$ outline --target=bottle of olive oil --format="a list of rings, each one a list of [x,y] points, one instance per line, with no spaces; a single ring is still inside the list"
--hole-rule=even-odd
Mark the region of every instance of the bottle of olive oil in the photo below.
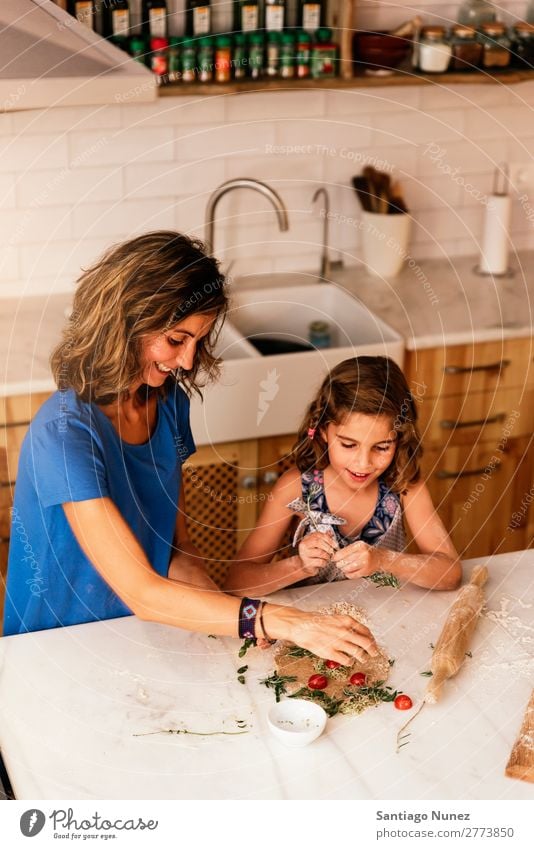
[[[104,37],[125,38],[129,36],[130,24],[130,7],[129,0],[103,0],[102,11],[102,19],[103,33]]]
[[[68,9],[69,13],[75,17],[80,22],[92,29],[95,29],[95,23],[96,13],[94,0],[69,0]]]
[[[286,15],[287,9],[286,0],[265,0],[265,16],[264,27],[267,32],[274,31],[282,31],[286,25]]]
[[[234,0],[234,30],[237,32],[247,32],[258,31],[260,24],[260,9],[258,0]]]
[[[307,32],[312,33],[324,25],[324,5],[323,0],[300,0],[299,7],[299,28]]]
[[[211,31],[211,13],[210,0],[186,0],[186,36],[200,36],[209,34]]]
[[[166,0],[142,0],[142,34],[148,37],[165,38],[167,35],[167,5]]]

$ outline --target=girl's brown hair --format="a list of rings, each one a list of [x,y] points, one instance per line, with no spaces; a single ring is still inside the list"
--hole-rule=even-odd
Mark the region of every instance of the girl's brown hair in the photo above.
[[[418,481],[420,476],[419,462],[422,454],[421,441],[417,426],[417,412],[414,400],[403,373],[392,359],[384,357],[362,356],[346,360],[335,367],[324,380],[317,395],[308,408],[297,435],[297,440],[293,448],[293,457],[299,470],[305,473],[314,469],[325,469],[329,463],[327,443],[323,435],[329,423],[341,424],[348,415],[355,413],[370,415],[385,415],[391,418],[397,436],[396,449],[393,460],[383,476],[385,482],[394,492],[404,492],[409,485]],[[310,428],[316,430],[312,438],[307,434]]]
[[[114,246],[94,265],[80,276],[74,298],[72,314],[64,330],[62,340],[51,355],[51,368],[59,390],[72,389],[84,400],[107,404],[127,395],[130,387],[139,379],[143,368],[140,359],[142,337],[169,329],[193,314],[214,313],[218,318],[209,334],[198,342],[193,369],[182,373],[181,382],[189,395],[217,376],[220,362],[212,353],[228,304],[224,278],[214,257],[208,256],[202,243],[173,231],[155,231]],[[146,400],[148,390],[145,385],[138,390],[139,397]],[[172,375],[164,382],[163,393],[174,382]]]

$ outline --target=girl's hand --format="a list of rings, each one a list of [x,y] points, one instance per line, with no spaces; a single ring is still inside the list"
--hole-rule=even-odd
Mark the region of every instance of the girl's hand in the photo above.
[[[369,655],[374,656],[378,651],[375,641],[369,629],[348,615],[342,614],[327,614],[309,613],[303,615],[297,624],[292,635],[292,641],[297,645],[307,649],[323,659],[330,659],[345,665],[353,662],[355,658],[363,663]]]
[[[346,547],[337,551],[332,558],[335,563],[345,574],[348,579],[353,579],[367,577],[374,573],[380,569],[379,558],[379,552],[373,547],[362,541],[358,541]]]
[[[304,573],[307,576],[314,576],[325,566],[332,560],[332,555],[337,549],[337,544],[334,535],[330,532],[327,533],[316,531],[305,536],[298,545],[298,553],[301,560]]]

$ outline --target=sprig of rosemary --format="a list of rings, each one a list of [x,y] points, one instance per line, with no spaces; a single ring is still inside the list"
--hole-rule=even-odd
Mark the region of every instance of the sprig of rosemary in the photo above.
[[[238,657],[242,657],[245,655],[249,648],[256,646],[256,638],[246,638],[240,648],[238,653]]]
[[[303,687],[288,697],[293,698],[303,698],[318,703],[322,706],[329,717],[336,715],[343,703],[343,699],[335,699],[323,691],[319,690],[312,690],[307,687]]]
[[[276,702],[280,702],[280,696],[286,694],[286,685],[297,680],[296,676],[281,676],[276,672],[264,679],[260,680],[260,684],[264,684],[268,688],[274,689]]]
[[[377,586],[387,586],[396,588],[400,588],[400,583],[397,577],[391,573],[378,571],[370,575],[365,577],[366,580],[370,580],[372,582]]]
[[[306,649],[298,646],[292,646],[287,652],[287,656],[293,658],[316,657],[313,653]]]
[[[248,730],[234,731],[222,731],[202,732],[192,731],[188,729],[162,729],[157,731],[133,734],[134,737],[147,736],[159,734],[176,734],[174,735],[186,734],[196,736],[213,736],[220,735],[235,736],[248,733]]]
[[[381,702],[392,702],[398,696],[398,691],[387,685],[383,688],[384,680],[375,682],[373,685],[351,688],[345,688],[343,692],[347,697],[358,696],[362,696],[368,698],[376,703]]]

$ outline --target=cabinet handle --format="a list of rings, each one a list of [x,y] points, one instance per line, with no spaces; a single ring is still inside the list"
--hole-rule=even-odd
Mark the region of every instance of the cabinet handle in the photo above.
[[[279,476],[278,472],[272,471],[268,471],[263,474],[262,479],[262,483],[269,486],[274,484],[278,480]]]
[[[257,487],[257,478],[252,475],[245,475],[241,480],[241,488],[249,490]]]
[[[443,370],[445,374],[453,375],[471,373],[485,371],[491,372],[496,371],[501,371],[512,363],[508,358],[497,362],[485,365],[471,366],[445,366]]]
[[[435,474],[435,477],[441,480],[456,478],[475,476],[482,474],[488,470],[488,466],[471,470],[457,471],[449,471],[445,470],[439,471]],[[492,467],[492,471],[498,471],[502,464],[499,462]]]
[[[499,413],[491,417],[484,419],[465,421],[444,420],[440,421],[440,428],[447,430],[454,430],[458,428],[465,428],[497,423],[506,420],[506,413]]]

